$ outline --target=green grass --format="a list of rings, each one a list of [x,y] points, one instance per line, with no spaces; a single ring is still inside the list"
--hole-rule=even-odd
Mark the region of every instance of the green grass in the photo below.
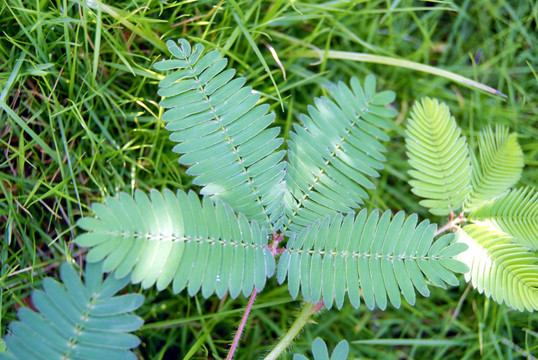
[[[472,137],[485,125],[500,121],[519,133],[527,164],[520,184],[536,186],[538,175],[538,31],[538,5],[531,1],[373,1],[341,2],[277,1],[183,2],[155,0],[110,1],[108,6],[87,6],[101,1],[46,1],[0,0],[0,186],[0,234],[3,238],[0,253],[0,336],[4,336],[20,305],[31,304],[29,293],[46,276],[55,276],[59,264],[66,258],[81,263],[85,253],[73,246],[77,217],[88,212],[90,203],[122,191],[132,193],[134,189],[191,188],[191,181],[177,161],[162,121],[156,90],[160,75],[152,69],[152,63],[167,55],[164,40],[184,37],[224,52],[230,63],[277,113],[277,123],[285,133],[316,96],[324,95],[327,84],[375,73],[382,87],[398,93],[394,106],[400,113],[391,134],[388,161],[368,207],[400,209],[429,216],[409,190],[403,131],[410,106],[421,96],[435,97],[447,103],[466,135]],[[430,299],[420,299],[414,308],[404,304],[400,310],[372,311],[345,306],[342,311],[325,311],[306,327],[292,351],[306,353],[316,335],[324,338],[332,349],[342,338],[351,342],[351,355],[365,359],[470,359],[481,358],[523,359],[538,354],[538,315],[507,310],[470,289],[461,279],[461,286],[447,291],[435,288]],[[138,351],[144,359],[224,358],[248,300],[193,297],[152,290],[145,292],[147,301],[139,313],[146,323],[138,335],[144,340]],[[235,359],[252,359],[267,353],[293,320],[302,305],[273,280],[258,297]],[[363,53],[419,63],[452,72],[491,87],[508,96],[494,96],[435,75],[393,66],[334,58],[327,55],[340,51]],[[286,72],[286,79],[267,46],[273,47]],[[311,58],[313,49],[325,53],[321,59]]]

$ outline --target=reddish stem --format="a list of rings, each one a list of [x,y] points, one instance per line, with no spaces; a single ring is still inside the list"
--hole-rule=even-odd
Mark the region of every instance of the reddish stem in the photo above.
[[[240,324],[236,333],[228,354],[225,360],[231,360],[237,347],[243,331],[247,321],[255,299],[257,295],[257,290],[254,288],[244,313]],[[283,234],[273,233],[273,243],[268,247],[271,252],[273,256],[284,251],[284,249],[278,249],[278,244],[283,238]]]
[[[273,242],[271,247],[270,245],[270,250],[273,255],[273,256],[284,251],[284,249],[278,249],[278,245],[279,243],[283,238],[283,234],[281,234],[273,233]]]
[[[459,224],[466,221],[466,219],[463,215],[463,212],[458,215],[458,216],[454,218],[455,213],[451,212],[449,216],[449,221],[435,232],[434,236],[437,236],[442,233],[450,229],[457,229],[459,228],[458,224]]]
[[[227,360],[231,360],[238,345],[239,340],[242,334],[244,328],[248,319],[249,314],[251,310],[255,299],[257,295],[257,290],[254,288],[244,313],[240,324],[236,333],[232,344],[230,348],[230,350],[226,358]]]
[[[321,310],[321,309],[324,305],[324,301],[323,300],[321,301],[317,304],[314,307],[311,311],[311,314],[315,314]]]

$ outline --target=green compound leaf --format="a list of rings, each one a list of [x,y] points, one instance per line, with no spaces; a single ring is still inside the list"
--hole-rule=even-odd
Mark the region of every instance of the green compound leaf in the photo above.
[[[35,290],[32,294],[32,300],[39,313],[26,308],[19,309],[18,314],[19,320],[10,324],[10,333],[5,339],[8,350],[8,354],[0,354],[1,359],[39,360],[102,359],[137,360],[136,355],[128,350],[135,348],[140,344],[140,340],[129,332],[137,330],[144,323],[141,318],[128,314],[141,306],[144,300],[143,296],[139,294],[114,295],[128,284],[128,279],[116,279],[110,276],[103,282],[100,264],[87,266],[85,284],[82,283],[74,269],[65,262],[60,268],[61,283],[51,278],[43,279],[43,290]]]
[[[159,70],[173,70],[160,82],[158,94],[164,97],[160,105],[167,109],[162,118],[167,122],[166,128],[172,132],[169,139],[178,143],[172,150],[180,154],[179,162],[189,167],[186,172],[194,177],[194,184],[202,186],[201,194],[219,198],[241,213],[265,226],[279,227],[284,209],[282,199],[285,192],[283,151],[275,152],[284,141],[279,136],[279,128],[268,128],[274,120],[274,113],[268,113],[269,104],[257,105],[260,95],[248,87],[244,87],[245,78],[234,78],[235,70],[226,68],[227,60],[216,50],[204,54],[204,46],[197,43],[193,50],[186,40],[180,39],[177,43],[168,40],[167,45],[174,58],[156,63],[154,67]]]
[[[415,179],[408,182],[412,188],[412,192],[425,199],[419,203],[423,206],[429,208],[431,213],[437,215],[445,215],[460,208],[471,189],[470,185],[471,177],[470,156],[468,147],[465,137],[461,135],[461,130],[456,124],[455,120],[450,114],[448,107],[434,99],[424,98],[413,106],[410,119],[406,130],[406,146],[408,151],[409,163],[413,169],[408,172]]]
[[[456,236],[457,242],[468,245],[468,250],[459,254],[456,258],[466,264],[470,270],[465,275],[466,281],[471,283],[479,292],[484,294],[500,304],[505,303],[510,307],[522,311],[526,310],[531,312],[538,309],[538,258],[526,248],[518,244],[514,243],[514,239],[510,236],[484,224],[471,224],[457,231]]]
[[[348,358],[349,350],[349,343],[345,340],[340,341],[335,348],[330,358],[328,350],[326,343],[322,339],[318,337],[312,343],[312,354],[315,360],[345,360]],[[303,355],[298,354],[294,354],[293,360],[308,360],[308,358]]]
[[[86,231],[75,239],[76,245],[89,248],[86,261],[97,262],[104,260],[103,269],[119,278],[129,275],[132,283],[141,283],[143,289],[155,285],[159,291],[172,284],[175,294],[186,288],[190,297],[201,291],[206,298],[215,292],[221,299],[228,290],[234,299],[242,291],[244,296],[249,296],[255,287],[260,292],[266,284],[266,278],[272,276],[275,266],[275,260],[267,247],[268,233],[255,222],[249,222],[243,214],[235,215],[232,209],[219,200],[215,202],[204,196],[202,205],[194,192],[186,193],[180,190],[175,194],[167,189],[161,193],[153,189],[148,196],[143,191],[136,191],[134,198],[124,193],[117,198],[108,197],[104,204],[92,204],[96,218],[86,217],[79,220],[78,225]]]
[[[534,250],[538,250],[538,194],[534,188],[526,187],[527,188],[513,189],[488,202],[483,204],[471,212],[468,217],[471,220],[487,223],[501,231],[507,233],[516,238],[519,243]]]
[[[340,82],[332,91],[335,101],[324,97],[315,99],[315,106],[308,106],[308,115],[301,115],[302,126],[295,124],[288,143],[288,159],[286,181],[288,192],[285,199],[287,217],[291,222],[288,227],[294,231],[298,231],[318,219],[334,215],[339,212],[347,213],[359,208],[368,195],[365,189],[374,189],[375,185],[370,178],[379,176],[378,170],[383,169],[385,147],[380,143],[390,139],[380,128],[389,128],[391,124],[390,118],[396,115],[394,111],[384,106],[394,100],[394,93],[389,91],[375,94],[375,76],[367,76],[364,86],[354,77],[351,81],[351,88]]]
[[[501,125],[496,125],[494,130],[489,126],[483,129],[479,135],[478,143],[479,159],[473,156],[472,161],[473,170],[471,183],[472,185],[472,190],[466,202],[465,207],[467,211],[475,209],[484,202],[492,199],[501,194],[519,181],[524,164],[524,158],[522,150],[517,141],[517,133],[510,134],[508,128]]]
[[[277,281],[282,284],[286,278],[291,297],[296,298],[300,290],[305,301],[316,303],[323,300],[327,308],[331,308],[335,302],[337,308],[342,308],[346,292],[352,305],[357,309],[360,304],[360,292],[367,307],[371,310],[376,306],[384,310],[389,302],[398,309],[401,305],[401,293],[410,305],[416,302],[415,288],[424,296],[430,296],[426,280],[437,286],[446,288],[446,284],[458,286],[458,281],[452,272],[468,272],[468,267],[452,258],[467,248],[461,244],[450,244],[454,235],[448,234],[433,243],[434,235],[437,226],[426,220],[417,225],[418,216],[414,214],[406,218],[405,214],[401,211],[392,218],[390,210],[380,216],[376,209],[368,215],[365,209],[356,215],[352,214],[329,217],[314,223],[289,239],[286,250],[279,260],[277,272]]]

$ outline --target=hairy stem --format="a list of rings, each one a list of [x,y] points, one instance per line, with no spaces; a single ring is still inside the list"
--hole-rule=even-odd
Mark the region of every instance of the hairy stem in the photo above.
[[[257,290],[254,288],[244,313],[240,324],[236,333],[228,354],[225,360],[231,360],[237,347],[243,331],[247,321],[255,299],[257,295]],[[278,246],[279,242],[283,239],[283,234],[273,233],[273,244],[269,248],[274,257],[279,251]]]
[[[251,310],[255,299],[257,295],[257,290],[254,288],[242,318],[241,322],[235,335],[231,346],[228,354],[225,360],[231,360],[238,345],[239,339],[240,339],[245,325],[248,319],[249,314]]]
[[[305,326],[310,319],[311,315],[315,313],[320,309],[323,304],[323,302],[318,303],[320,304],[306,303],[297,318],[287,332],[269,354],[265,358],[265,360],[272,360],[276,359],[288,348],[299,333],[301,329]]]

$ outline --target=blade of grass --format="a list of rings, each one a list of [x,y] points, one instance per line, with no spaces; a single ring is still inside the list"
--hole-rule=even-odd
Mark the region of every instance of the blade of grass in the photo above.
[[[241,29],[245,37],[251,46],[253,50],[262,64],[273,84],[281,106],[282,110],[284,110],[284,107],[280,92],[272,74],[270,69],[269,69],[268,65],[249,32],[245,27],[236,12],[234,11],[233,16],[235,20]]]
[[[12,70],[8,79],[4,86],[3,90],[0,94],[0,103],[5,103],[5,101],[7,97],[10,92],[13,85],[18,76],[21,67],[26,55],[23,51],[15,63],[13,70]]]
[[[407,60],[384,56],[361,53],[354,52],[330,50],[326,51],[308,50],[303,50],[302,52],[296,53],[293,56],[308,58],[321,58],[325,57],[329,59],[350,60],[361,62],[373,63],[386,65],[400,67],[432,74],[438,76],[443,77],[468,87],[478,89],[490,94],[507,98],[507,95],[493,88],[478,82],[452,72],[427,65]]]
[[[94,86],[97,75],[101,46],[101,38],[102,30],[101,32],[102,22],[102,12],[100,7],[98,7],[97,10],[96,25],[94,45],[93,63],[92,72],[92,78],[94,81]]]
[[[94,9],[97,8],[101,10],[114,18],[119,22],[130,30],[143,38],[147,40],[162,51],[167,53],[167,47],[164,41],[154,35],[153,32],[144,30],[127,20],[127,18],[120,13],[120,11],[113,7],[105,4],[99,0],[93,0],[92,3],[95,4]]]
[[[4,101],[0,101],[0,108],[4,110],[9,116],[12,119],[16,122],[18,126],[24,130],[48,155],[58,163],[60,162],[58,155],[48,144],[44,142],[42,138],[26,124],[24,120],[19,117]]]
[[[388,346],[426,346],[430,347],[447,346],[468,346],[469,342],[467,341],[462,341],[462,338],[460,336],[459,340],[430,339],[400,339],[396,338],[390,339],[380,339],[360,340],[352,341],[353,344],[385,345]]]

